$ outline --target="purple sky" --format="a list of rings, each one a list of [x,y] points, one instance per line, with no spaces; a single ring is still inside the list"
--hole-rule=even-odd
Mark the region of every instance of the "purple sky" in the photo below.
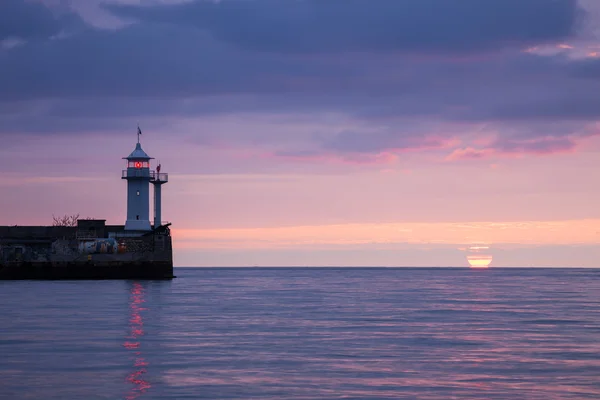
[[[134,148],[138,121],[143,131],[142,146],[170,175],[170,183],[164,187],[163,218],[172,222],[177,248],[175,265],[388,265],[425,266],[466,265],[467,248],[474,243],[488,244],[493,266],[600,266],[599,118],[600,114],[600,5],[593,0],[304,0],[138,1],[1,0],[0,5],[0,225],[50,224],[53,214],[78,213],[117,224],[125,223],[126,184],[120,179],[123,159]]]

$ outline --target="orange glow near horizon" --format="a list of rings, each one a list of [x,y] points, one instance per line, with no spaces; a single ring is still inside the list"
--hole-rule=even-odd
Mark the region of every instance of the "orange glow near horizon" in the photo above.
[[[475,238],[477,242],[492,243],[516,243],[522,245],[568,245],[597,244],[599,239],[597,232],[600,220],[587,220],[551,221],[479,222],[455,223],[392,223],[370,224],[347,224],[255,228],[199,229],[173,229],[173,233],[176,238],[175,247],[181,249],[257,249],[290,248],[320,245],[392,244],[396,243],[419,244],[449,244],[472,243]],[[470,247],[471,251],[486,250],[482,248]]]

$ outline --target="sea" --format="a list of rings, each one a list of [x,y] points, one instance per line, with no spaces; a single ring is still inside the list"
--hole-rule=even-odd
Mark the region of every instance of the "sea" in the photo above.
[[[580,269],[355,268],[175,268],[177,278],[171,281],[0,281],[0,399],[600,399],[600,270]]]

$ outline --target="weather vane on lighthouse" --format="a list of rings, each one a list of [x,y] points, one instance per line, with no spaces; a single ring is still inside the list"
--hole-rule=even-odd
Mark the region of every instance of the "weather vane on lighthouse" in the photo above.
[[[142,133],[142,132],[139,126],[139,122],[137,128],[137,143],[140,143],[140,136]]]

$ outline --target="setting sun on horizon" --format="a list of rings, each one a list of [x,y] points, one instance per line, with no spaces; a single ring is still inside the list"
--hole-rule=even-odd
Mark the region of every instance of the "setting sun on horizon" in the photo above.
[[[488,268],[492,261],[492,256],[486,253],[491,247],[484,245],[475,245],[469,247],[467,251],[468,251],[467,258],[468,263],[471,268]]]

